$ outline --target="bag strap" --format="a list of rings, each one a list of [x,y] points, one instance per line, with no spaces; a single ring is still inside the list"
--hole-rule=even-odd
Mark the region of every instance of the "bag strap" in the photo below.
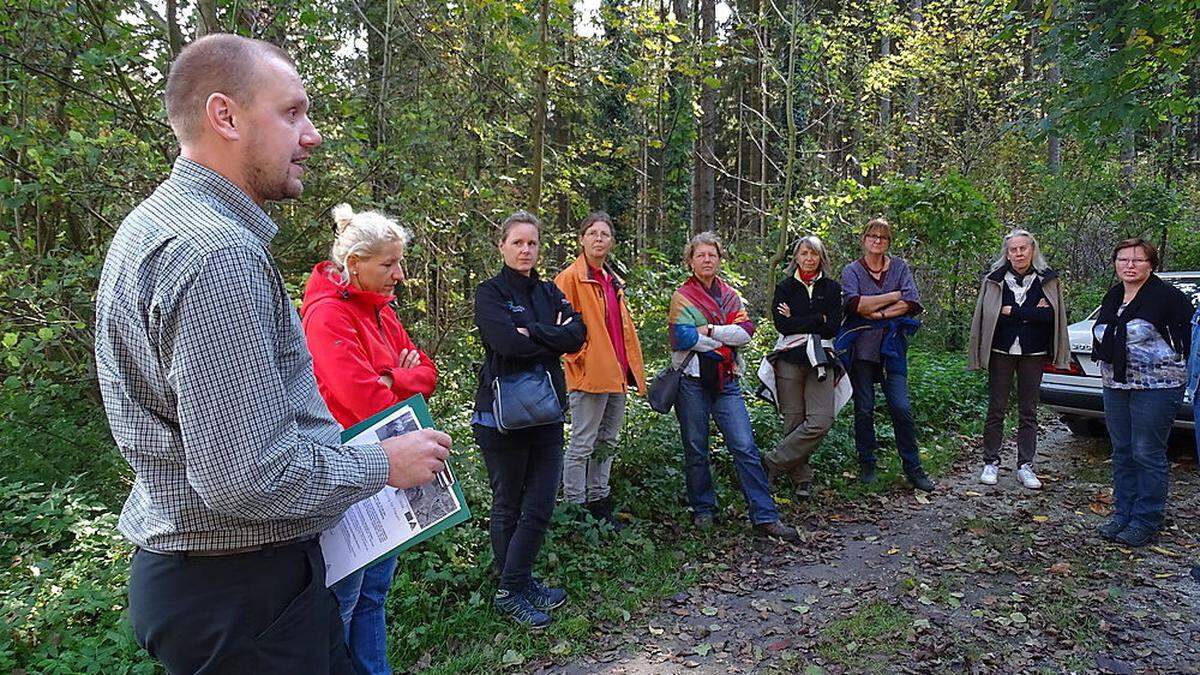
[[[678,369],[679,372],[683,372],[687,367],[691,360],[698,354],[694,351],[689,350],[688,354],[683,361]]]

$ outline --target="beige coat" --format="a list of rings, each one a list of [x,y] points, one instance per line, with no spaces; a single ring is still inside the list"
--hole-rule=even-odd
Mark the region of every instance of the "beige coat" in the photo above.
[[[983,279],[971,324],[970,338],[968,346],[968,370],[987,369],[992,351],[991,347],[1003,297],[1003,272],[998,271],[989,274]],[[1052,354],[1054,366],[1066,369],[1070,363],[1070,345],[1067,327],[1066,309],[1062,299],[1058,273],[1048,268],[1041,276],[1042,289],[1055,314]]]

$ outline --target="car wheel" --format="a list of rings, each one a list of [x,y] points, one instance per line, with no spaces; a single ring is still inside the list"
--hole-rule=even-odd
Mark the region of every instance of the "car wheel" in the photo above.
[[[1103,424],[1100,420],[1094,418],[1065,415],[1061,419],[1071,432],[1076,435],[1086,437],[1099,437],[1106,434],[1106,430]]]

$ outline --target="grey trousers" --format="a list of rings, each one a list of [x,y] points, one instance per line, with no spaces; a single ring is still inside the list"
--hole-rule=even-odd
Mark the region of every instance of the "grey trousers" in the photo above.
[[[609,394],[572,391],[568,393],[571,418],[571,431],[563,462],[563,488],[566,501],[580,504],[600,500],[610,495],[609,479],[613,460],[616,453],[616,442],[624,419],[626,400],[626,394]]]
[[[795,483],[812,482],[812,470],[809,460],[832,426],[834,419],[834,378],[832,370],[824,381],[818,380],[816,369],[779,360],[775,362],[777,398],[783,418],[785,435],[775,450],[767,453],[767,458],[782,471],[788,473]]]
[[[1037,408],[1044,366],[1049,358],[1045,355],[1029,356],[994,353],[989,358],[989,404],[983,433],[983,458],[986,464],[999,464],[1005,416],[1008,408],[1012,382],[1015,376],[1017,383],[1018,415],[1017,443],[1018,449],[1018,466],[1034,461],[1038,435]]]

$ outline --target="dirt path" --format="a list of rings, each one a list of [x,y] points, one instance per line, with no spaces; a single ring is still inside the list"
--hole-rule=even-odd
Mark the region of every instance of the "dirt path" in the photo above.
[[[1191,566],[1200,564],[1200,477],[1193,462],[1174,466],[1169,523],[1155,548],[1122,551],[1092,533],[1110,509],[1108,469],[1103,443],[1075,437],[1055,423],[1044,425],[1038,468],[1046,486],[1038,493],[1020,487],[1011,468],[1002,470],[998,486],[979,485],[975,457],[962,461],[929,498],[894,490],[852,510],[833,511],[806,521],[810,541],[802,545],[756,544],[725,554],[725,570],[624,625],[601,628],[592,641],[612,647],[564,666],[543,664],[543,672],[634,674],[770,672],[825,673],[862,672],[1037,672],[1200,673],[1200,582],[1190,577]]]

